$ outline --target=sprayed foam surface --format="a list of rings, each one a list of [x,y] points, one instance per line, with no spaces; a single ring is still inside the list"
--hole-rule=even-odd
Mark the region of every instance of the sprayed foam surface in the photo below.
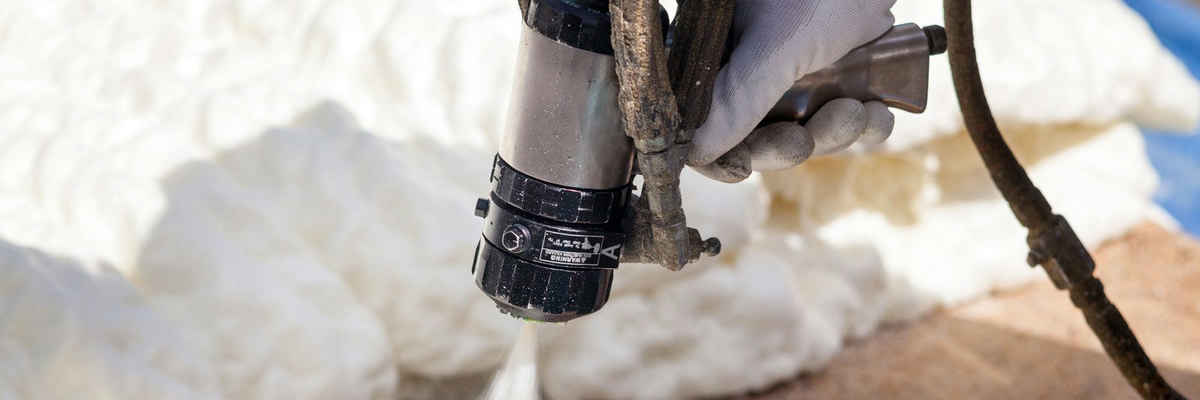
[[[76,399],[86,393],[88,398],[107,399],[217,399],[220,387],[213,361],[203,339],[203,332],[188,332],[172,322],[171,317],[152,308],[138,290],[116,271],[101,265],[88,268],[76,261],[0,241],[0,399]]]
[[[501,366],[521,323],[501,315],[474,287],[467,269],[480,226],[469,209],[483,193],[510,80],[518,25],[510,2],[312,1],[146,3],[129,0],[98,3],[48,0],[0,10],[0,106],[0,235],[6,249],[0,259],[0,397],[63,399],[66,388],[119,398],[386,398],[420,391],[422,383],[486,374]],[[687,171],[683,178],[688,222],[725,241],[725,255],[674,273],[643,265],[623,265],[605,311],[566,325],[539,327],[539,378],[544,391],[556,398],[653,398],[740,393],[822,366],[848,338],[868,335],[882,322],[903,319],[1042,274],[1023,266],[1023,234],[982,173],[953,113],[947,71],[936,67],[928,116],[900,116],[888,153],[817,159],[794,170],[724,186]],[[1135,15],[1113,0],[1023,1],[977,4],[978,22],[981,60],[993,106],[1036,181],[1091,245],[1146,217],[1170,222],[1148,201],[1156,183],[1131,120],[1180,127],[1196,121],[1196,87]],[[897,5],[898,20],[936,22],[937,2],[912,0]]]

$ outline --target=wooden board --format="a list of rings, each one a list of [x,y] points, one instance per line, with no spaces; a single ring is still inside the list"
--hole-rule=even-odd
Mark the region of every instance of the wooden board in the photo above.
[[[1105,354],[1065,292],[1055,291],[1047,279],[1018,290],[1003,293],[940,312],[910,324],[889,327],[861,342],[851,344],[822,372],[801,377],[763,394],[744,396],[749,399],[768,400],[889,398],[894,399],[1137,399]],[[1200,398],[1200,242],[1146,223],[1095,250],[1098,275],[1106,285],[1109,297],[1117,304],[1168,381],[1188,397]]]

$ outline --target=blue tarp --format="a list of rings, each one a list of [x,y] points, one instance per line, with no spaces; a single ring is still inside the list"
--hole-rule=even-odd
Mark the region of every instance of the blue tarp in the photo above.
[[[1143,129],[1147,143],[1147,152],[1153,165],[1162,179],[1162,184],[1155,200],[1183,224],[1184,229],[1193,235],[1200,236],[1200,130],[1193,135],[1183,136]],[[1128,5],[1145,17],[1153,30],[1166,47],[1182,60],[1194,76],[1200,77],[1200,8],[1183,0],[1124,0]]]

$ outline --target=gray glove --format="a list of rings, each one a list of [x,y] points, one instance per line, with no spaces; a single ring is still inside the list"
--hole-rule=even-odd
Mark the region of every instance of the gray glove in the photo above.
[[[879,102],[864,103],[851,99],[837,99],[826,104],[804,125],[784,121],[756,129],[757,125],[797,78],[832,64],[851,50],[884,34],[895,22],[890,10],[895,0],[742,0],[737,3],[733,28],[736,42],[728,64],[720,71],[714,86],[714,96],[708,119],[695,133],[687,163],[710,178],[728,182],[736,182],[746,178],[752,170],[762,171],[784,169],[797,165],[812,156],[840,151],[858,141],[874,143],[882,142],[891,132],[895,119],[886,106]]]

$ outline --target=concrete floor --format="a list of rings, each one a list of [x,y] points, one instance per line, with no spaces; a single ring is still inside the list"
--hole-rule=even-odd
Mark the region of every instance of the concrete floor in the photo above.
[[[938,312],[917,322],[887,328],[865,340],[851,344],[824,371],[799,378],[762,394],[743,397],[747,399],[770,400],[886,398],[895,399],[1107,399],[1138,398],[1108,359],[1065,292],[1055,291],[1047,279],[1025,287]],[[1165,377],[1183,394],[1200,398],[1200,242],[1150,224],[1143,224],[1120,238],[1109,241],[1093,253],[1097,261],[1097,274],[1106,285],[1109,298],[1119,307]]]

